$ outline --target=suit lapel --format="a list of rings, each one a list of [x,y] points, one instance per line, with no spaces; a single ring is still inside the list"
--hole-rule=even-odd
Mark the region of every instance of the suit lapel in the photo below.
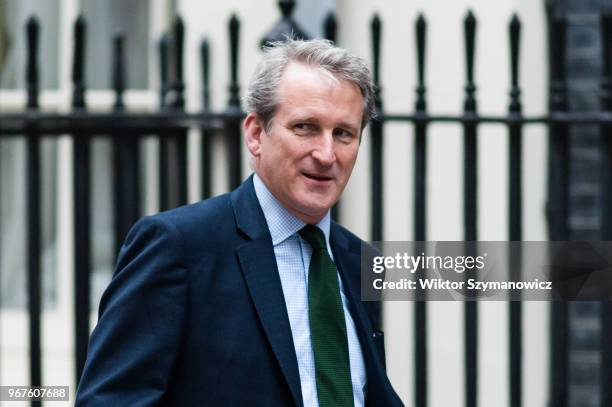
[[[296,405],[303,406],[299,373],[293,340],[271,238],[263,213],[255,194],[251,177],[236,190],[231,195],[237,227],[251,240],[238,247],[237,252],[240,266],[257,313],[284,376],[289,386]]]

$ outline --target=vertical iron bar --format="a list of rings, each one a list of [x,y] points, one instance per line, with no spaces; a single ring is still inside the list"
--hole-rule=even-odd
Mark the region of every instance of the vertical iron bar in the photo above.
[[[416,97],[415,110],[417,119],[415,123],[415,150],[414,171],[415,189],[414,196],[415,208],[414,215],[415,229],[414,233],[416,242],[424,242],[426,238],[426,187],[427,173],[426,169],[427,143],[426,135],[427,129],[427,111],[425,77],[426,22],[424,17],[421,13],[417,19],[415,26],[417,47],[417,63],[418,83],[416,91]],[[427,407],[427,376],[428,372],[427,361],[427,313],[426,298],[422,298],[414,303],[415,323],[414,321],[415,340],[414,350],[415,354],[415,407]]]
[[[175,191],[173,191],[174,199],[173,206],[183,205],[187,203],[187,128],[175,134],[169,140],[172,147],[172,154],[171,179],[173,179]],[[173,111],[184,111],[185,104],[184,93],[183,59],[184,53],[184,24],[181,16],[176,16],[174,23],[174,31],[173,40],[174,50],[172,67],[174,68],[172,77],[173,81],[173,90],[175,97],[172,104]]]
[[[82,134],[73,134],[74,193],[75,285],[76,361],[76,376],[78,385],[86,359],[89,331],[90,287],[91,254],[90,227],[90,153],[89,136]],[[72,106],[75,111],[85,111],[85,98],[84,67],[86,23],[84,18],[81,14],[76,21],[74,30],[75,42],[72,78],[73,82],[73,97]]]
[[[380,82],[380,61],[381,39],[381,19],[376,13],[371,22],[373,78],[376,86],[375,93],[375,116],[371,121],[371,194],[372,198],[371,213],[371,238],[375,241],[381,241],[383,237],[383,145],[382,106]]]
[[[477,241],[477,235],[477,132],[476,121],[465,121],[464,126],[464,198],[465,204],[464,213],[465,241]],[[474,301],[465,301],[465,345],[466,407],[477,407],[477,396],[478,356],[477,352],[478,344],[478,327],[477,323],[478,315],[478,303]],[[466,95],[464,106],[465,115],[467,119],[475,119],[477,114],[477,105],[475,97],[475,86],[473,77],[474,65],[476,21],[471,9],[464,20],[466,60],[466,72],[467,80],[465,89]]]
[[[174,68],[172,80],[174,80],[173,89],[176,93],[173,105],[178,108],[183,108],[185,103],[184,98],[183,66],[184,32],[184,24],[182,18],[176,15],[173,26],[173,43],[174,47],[173,64],[170,66]]]
[[[522,150],[522,125],[519,121],[522,117],[522,107],[520,99],[520,90],[518,82],[519,52],[521,24],[518,16],[514,13],[509,26],[511,70],[511,83],[509,113],[509,117],[518,120],[509,124],[509,142],[510,146],[509,153],[509,240],[513,242],[522,241],[522,164],[521,160]],[[522,365],[522,304],[519,300],[509,302],[509,335],[510,353],[509,357],[510,375],[510,407],[520,407],[522,403],[522,385],[521,381]],[[514,244],[510,243],[509,263],[510,277],[512,281],[521,281],[521,275],[522,259],[520,249]]]
[[[334,43],[336,43],[337,29],[337,20],[334,12],[329,12],[326,17],[323,25],[324,37]],[[339,221],[340,217],[340,207],[341,205],[340,200],[331,208],[331,215],[334,220]]]
[[[165,210],[185,204],[187,200],[187,177],[186,146],[187,130],[178,130],[163,135],[160,139],[160,210]],[[166,40],[162,39],[161,48],[161,55],[166,57],[166,91],[164,95],[163,109],[171,113],[184,111],[183,57],[184,27],[181,17],[176,16],[172,29],[172,35]]]
[[[209,198],[212,192],[212,178],[211,167],[212,153],[212,138],[213,132],[206,128],[202,128],[202,143],[201,158],[202,156],[201,181],[202,195],[204,199]],[[200,49],[200,53],[202,73],[202,85],[203,83],[202,100],[203,112],[207,114],[210,110],[210,88],[209,84],[210,74],[210,48],[208,39],[204,39],[201,44]]]
[[[169,196],[168,161],[168,146],[167,135],[162,133],[159,137],[159,151],[158,155],[159,159],[159,211],[170,209]],[[170,91],[169,76],[168,69],[169,61],[170,37],[166,32],[161,38],[159,44],[160,70],[160,82],[161,86],[160,93],[160,111],[166,111],[168,108],[167,96]]]
[[[568,212],[569,152],[569,130],[567,124],[552,122],[549,127],[549,181],[548,214],[550,237],[551,241],[562,241],[569,240],[567,222]],[[568,405],[568,369],[569,359],[568,355],[569,333],[568,321],[569,317],[568,303],[556,300],[552,305],[551,313],[550,358],[551,385],[550,404],[556,407],[564,407]],[[552,2],[547,1],[548,40],[550,77],[549,108],[551,117],[560,112],[566,112],[568,108],[565,68],[566,23],[563,17],[554,14]]]
[[[601,132],[602,148],[601,152],[602,170],[601,176],[602,212],[601,239],[605,241],[612,241],[612,125],[602,125]],[[601,322],[601,344],[600,348],[602,353],[601,390],[601,407],[612,407],[612,386],[604,383],[612,384],[612,350],[610,346],[612,342],[612,301],[602,301]],[[603,59],[602,92],[601,106],[603,111],[608,113],[612,112],[612,9],[608,8],[603,11],[601,18],[601,27]]]
[[[42,363],[41,358],[41,249],[40,239],[41,235],[41,210],[40,206],[41,198],[40,159],[40,138],[36,132],[29,130],[27,134],[27,245],[28,254],[27,259],[28,272],[27,277],[30,339],[30,383],[33,387],[42,385],[41,368]],[[38,98],[39,90],[38,57],[39,33],[39,23],[35,17],[30,17],[26,25],[27,41],[27,69],[26,73],[27,99],[27,109],[32,112],[39,108]],[[32,401],[31,406],[41,406],[41,401]]]
[[[426,34],[427,25],[423,15],[419,15],[415,26],[417,46],[417,63],[418,83],[416,91],[416,99],[415,108],[417,120],[415,124],[415,203],[415,240],[420,241],[426,240],[426,162],[427,142],[426,138],[427,120],[427,105],[425,96],[426,92],[425,79],[425,56]]]
[[[241,150],[241,131],[240,126],[242,113],[240,104],[239,91],[240,90],[237,77],[238,67],[238,57],[239,37],[240,23],[236,15],[232,15],[228,25],[230,44],[230,75],[229,96],[228,105],[226,109],[225,135],[227,138],[229,169],[229,174],[230,188],[232,189],[240,185],[242,179]]]
[[[138,138],[124,134],[115,134],[113,138],[113,166],[114,192],[113,196],[114,208],[115,254],[117,254],[132,224],[136,221],[140,214],[138,175],[139,171],[139,161]],[[115,93],[114,112],[125,112],[123,97],[125,87],[125,63],[124,38],[121,34],[113,38],[113,65],[111,82]]]
[[[125,135],[120,135],[112,137],[113,147],[113,167],[114,191],[113,198],[114,208],[115,256],[117,256],[125,236],[123,229],[125,221],[123,214],[126,209],[123,199],[123,195],[124,189],[122,184],[125,179],[122,166],[126,158],[121,155],[126,151],[125,140]],[[124,55],[124,37],[120,34],[113,37],[113,62],[111,82],[115,93],[114,112],[122,112],[125,110],[123,95],[125,88]]]

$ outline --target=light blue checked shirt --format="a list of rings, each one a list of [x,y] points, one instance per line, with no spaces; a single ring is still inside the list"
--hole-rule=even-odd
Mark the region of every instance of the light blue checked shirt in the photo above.
[[[298,364],[304,407],[319,406],[316,387],[315,364],[311,342],[308,312],[308,298],[307,293],[308,273],[312,250],[309,244],[302,239],[297,232],[306,224],[293,215],[273,196],[259,177],[255,174],[253,179],[256,195],[262,208],[271,236],[289,319]],[[366,372],[362,352],[353,320],[348,309],[348,302],[339,276],[340,286],[346,324],[349,348],[350,367],[355,407],[362,407],[364,403],[364,390],[366,382]],[[329,255],[334,259],[329,243],[330,225],[330,212],[316,225],[324,232]]]

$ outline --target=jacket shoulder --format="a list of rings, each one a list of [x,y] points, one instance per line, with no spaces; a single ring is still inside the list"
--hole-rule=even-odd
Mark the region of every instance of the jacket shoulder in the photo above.
[[[219,220],[220,217],[232,216],[232,209],[229,194],[225,194],[187,205],[185,205],[150,216],[150,218],[157,219],[175,224],[178,227],[187,227],[195,222],[202,222],[209,221],[214,219]]]
[[[235,223],[229,193],[215,197],[141,218],[132,228],[127,237],[128,242],[132,235],[138,234],[139,231],[149,229],[153,226],[168,231],[183,242],[204,242],[211,239],[218,239],[229,232],[235,230]]]

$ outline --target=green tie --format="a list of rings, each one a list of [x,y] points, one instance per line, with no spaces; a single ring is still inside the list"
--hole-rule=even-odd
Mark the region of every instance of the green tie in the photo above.
[[[312,255],[309,268],[308,285],[309,317],[312,344],[315,362],[317,391],[320,407],[350,407],[354,405],[345,319],[340,292],[336,266],[328,254],[324,234],[317,226],[307,225],[298,232],[307,243],[312,247]]]

